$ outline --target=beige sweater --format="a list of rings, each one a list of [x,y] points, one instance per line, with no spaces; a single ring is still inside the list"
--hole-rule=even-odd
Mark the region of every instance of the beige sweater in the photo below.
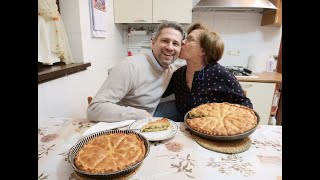
[[[168,85],[173,73],[178,68],[171,64],[167,69],[163,69],[158,63],[151,52],[142,55],[130,56],[113,67],[109,75],[93,99],[87,110],[87,118],[91,121],[105,121],[109,122],[133,119],[142,119],[148,117],[146,112],[153,114],[162,96]]]

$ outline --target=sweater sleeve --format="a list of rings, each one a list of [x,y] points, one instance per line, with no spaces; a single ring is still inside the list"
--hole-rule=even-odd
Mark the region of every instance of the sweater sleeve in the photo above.
[[[121,106],[117,104],[124,97],[133,89],[134,74],[135,70],[133,64],[129,63],[122,63],[122,62],[115,66],[112,70],[100,89],[90,104],[87,109],[87,119],[91,121],[103,121],[110,122],[126,120],[131,119],[141,119],[145,118],[150,117],[150,114],[145,110],[132,107],[128,106]]]

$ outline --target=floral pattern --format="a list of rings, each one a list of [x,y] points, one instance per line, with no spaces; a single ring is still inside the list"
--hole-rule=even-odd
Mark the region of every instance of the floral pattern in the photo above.
[[[282,157],[281,128],[268,126],[259,126],[251,136],[252,144],[250,150],[237,154],[228,154],[218,153],[198,146],[194,146],[194,141],[191,136],[184,123],[179,123],[179,133],[174,137],[165,141],[150,142],[150,151],[147,158],[144,161],[139,172],[132,177],[132,179],[198,179],[204,178],[207,179],[220,179],[227,176],[230,179],[240,179],[244,177],[247,179],[276,179],[276,177],[281,177]],[[68,161],[68,153],[71,146],[80,138],[82,133],[88,128],[95,124],[82,119],[70,119],[60,119],[44,123],[38,129],[38,180],[57,179],[65,179],[74,180],[78,179],[72,167]],[[257,171],[263,169],[267,164],[268,172]],[[266,137],[266,132],[271,133]],[[126,130],[126,127],[121,128]],[[208,173],[202,174],[207,171]]]
[[[168,142],[170,143],[166,143],[165,146],[167,149],[168,150],[174,152],[179,152],[183,149],[183,145],[181,143],[177,142]]]
[[[82,132],[87,129],[91,127],[93,124],[94,123],[89,122],[85,122],[74,120],[72,123],[75,128],[74,131],[77,132]]]
[[[280,142],[278,141],[273,141],[259,140],[255,140],[257,139],[253,140],[252,145],[256,148],[269,148],[276,149],[278,151],[282,151],[282,146]]]
[[[48,176],[50,175],[44,175],[43,173],[38,176],[38,180],[43,180],[48,179]]]
[[[186,158],[182,157],[178,154],[175,155],[167,155],[159,156],[157,157],[162,157],[164,156],[169,158],[170,160],[171,158],[171,168],[177,169],[176,173],[182,173],[188,177],[191,178],[196,178],[193,176],[191,176],[192,172],[193,169],[191,169],[195,166],[194,162],[196,161],[190,158],[191,155],[189,154],[185,157]]]
[[[214,156],[210,158],[208,164],[207,162],[207,166],[215,168],[218,168],[218,171],[221,173],[229,175],[234,171],[238,171],[246,177],[250,176],[255,175],[255,172],[251,169],[252,165],[248,162],[245,162],[243,158],[243,157],[234,154],[223,157],[222,156],[220,160],[215,160]]]

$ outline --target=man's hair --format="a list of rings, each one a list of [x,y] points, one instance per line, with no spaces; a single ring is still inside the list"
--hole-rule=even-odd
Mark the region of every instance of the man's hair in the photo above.
[[[210,64],[219,61],[222,57],[224,50],[224,43],[223,41],[217,32],[210,30],[211,29],[207,26],[201,23],[194,23],[188,28],[187,32],[188,34],[192,31],[198,29],[205,30],[200,34],[199,39],[200,45],[203,49],[205,53],[205,57],[204,60],[205,64]]]
[[[184,40],[184,32],[183,28],[180,23],[173,21],[165,21],[163,22],[158,26],[155,34],[153,40],[156,41],[161,32],[162,29],[167,28],[172,28],[179,31],[181,34]]]

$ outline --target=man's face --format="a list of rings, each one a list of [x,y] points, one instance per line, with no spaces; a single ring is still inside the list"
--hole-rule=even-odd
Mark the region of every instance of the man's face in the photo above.
[[[156,40],[152,40],[152,47],[153,53],[156,59],[163,68],[165,68],[176,60],[179,55],[181,49],[181,45],[183,37],[180,31],[176,30],[172,28],[165,28],[161,30],[161,32]]]

